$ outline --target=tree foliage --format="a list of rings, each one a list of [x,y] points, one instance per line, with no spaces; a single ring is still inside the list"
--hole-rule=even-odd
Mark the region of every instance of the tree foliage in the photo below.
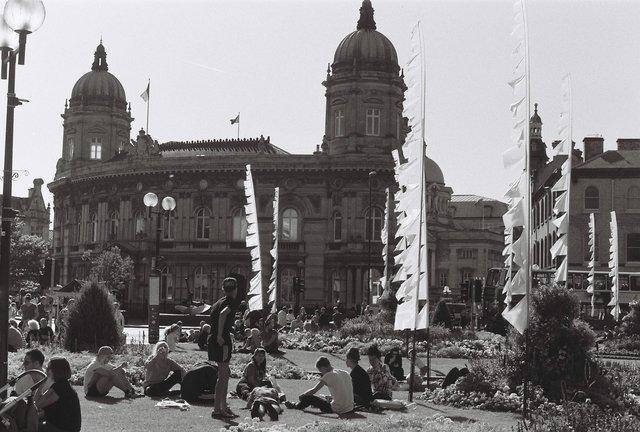
[[[626,335],[631,336],[636,335],[640,335],[640,301],[636,300],[629,303],[630,311],[623,319],[621,329]]]
[[[95,351],[100,347],[106,345],[116,348],[120,345],[121,341],[118,328],[114,316],[114,308],[106,289],[93,282],[83,287],[78,301],[69,311],[64,343],[66,349],[73,352],[86,351]]]
[[[115,246],[109,249],[103,251],[91,262],[90,276],[90,280],[97,282],[103,282],[110,292],[119,290],[128,287],[134,278],[134,264],[132,259],[128,256],[123,256],[119,248]]]
[[[433,325],[439,325],[443,326],[448,329],[452,328],[453,322],[451,314],[445,300],[440,300],[437,305],[434,313],[433,320]]]
[[[45,259],[48,255],[48,242],[38,236],[34,235],[22,234],[24,223],[16,219],[13,225],[11,234],[10,281],[9,281],[12,291],[18,291],[22,289],[32,289],[38,287],[43,273]]]

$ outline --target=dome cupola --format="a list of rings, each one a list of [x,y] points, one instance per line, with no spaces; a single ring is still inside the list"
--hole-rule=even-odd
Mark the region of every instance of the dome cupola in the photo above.
[[[108,72],[107,55],[102,42],[97,46],[91,70],[82,76],[73,87],[71,97],[69,101],[70,107],[81,105],[110,106],[126,109],[127,104],[125,91],[119,80],[112,74]]]
[[[376,30],[376,24],[373,17],[374,11],[370,0],[364,0],[360,9],[360,17],[357,23],[356,31],[349,34],[341,41],[336,50],[332,67],[333,73],[348,72],[355,70],[379,71],[383,72],[398,73],[400,69],[395,48],[388,38]]]

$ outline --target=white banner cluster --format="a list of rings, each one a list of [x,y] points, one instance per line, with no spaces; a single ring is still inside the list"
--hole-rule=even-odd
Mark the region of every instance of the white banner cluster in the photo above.
[[[388,282],[390,267],[390,261],[391,257],[389,253],[389,236],[390,224],[394,194],[387,187],[386,192],[386,203],[384,217],[384,221],[381,233],[381,240],[383,247],[382,252],[382,256],[384,264],[384,271],[380,280],[381,292],[384,292],[388,287]]]
[[[530,260],[529,226],[530,210],[530,189],[528,180],[529,114],[529,74],[528,41],[526,25],[526,12],[524,2],[519,0],[514,6],[515,20],[512,35],[517,39],[513,53],[515,65],[512,79],[509,83],[514,92],[514,102],[510,105],[513,121],[512,137],[513,145],[503,155],[505,167],[521,169],[521,175],[510,187],[505,196],[510,207],[503,217],[505,228],[505,247],[503,252],[508,273],[504,289],[506,307],[503,312],[503,316],[521,335],[528,326],[528,292]],[[519,302],[511,308],[513,295],[523,295]],[[522,228],[519,238],[514,241],[516,229]]]
[[[402,147],[402,151],[394,150],[393,155],[395,163],[395,177],[400,189],[395,196],[398,227],[396,233],[397,242],[395,262],[401,265],[393,280],[402,283],[396,294],[399,303],[396,313],[394,326],[396,330],[414,329],[424,329],[428,327],[428,315],[427,240],[424,174],[425,145],[424,136],[424,93],[425,89],[424,66],[424,58],[422,50],[422,34],[419,22],[413,29],[411,37],[411,49],[409,61],[405,69],[408,90],[404,111],[409,120],[410,130]],[[426,301],[426,305],[418,312],[420,301]]]
[[[560,140],[554,149],[555,154],[568,156],[562,166],[560,178],[553,187],[552,191],[557,197],[555,201],[553,210],[554,218],[553,223],[558,238],[550,249],[552,259],[558,258],[559,264],[555,276],[555,282],[567,282],[568,270],[569,223],[570,219],[569,210],[571,177],[572,165],[572,105],[570,76],[566,75],[562,81],[562,110],[560,114],[559,136]]]
[[[587,293],[591,294],[591,316],[593,317],[595,314],[595,246],[596,235],[595,232],[595,218],[594,213],[590,213],[589,225],[589,238],[588,242],[590,255],[590,259],[588,265],[589,272],[588,275],[588,282]]]
[[[611,279],[611,287],[612,295],[610,303],[607,305],[612,307],[611,313],[614,317],[616,321],[618,321],[620,312],[619,303],[619,259],[618,252],[619,254],[618,230],[616,212],[612,210],[611,215],[610,229],[611,233],[610,237],[609,260],[609,270],[610,268],[609,276]]]
[[[278,273],[278,253],[279,231],[279,189],[277,186],[275,189],[273,203],[273,223],[274,227],[273,238],[273,245],[270,253],[273,260],[273,267],[268,290],[269,300],[268,300],[271,305],[271,311],[276,314],[277,310],[277,295]]]
[[[244,182],[244,186],[247,203],[245,206],[245,211],[247,224],[246,246],[250,249],[253,276],[251,279],[249,289],[247,296],[248,306],[250,311],[263,309],[262,286],[262,268],[260,242],[254,185],[251,170],[251,164],[246,165],[246,179]]]

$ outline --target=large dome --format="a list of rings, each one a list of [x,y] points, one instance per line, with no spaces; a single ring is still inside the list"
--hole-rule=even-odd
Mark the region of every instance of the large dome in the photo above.
[[[102,43],[97,48],[94,56],[94,60],[91,71],[85,74],[77,81],[72,90],[70,101],[71,107],[77,104],[92,105],[110,105],[114,104],[121,107],[126,107],[126,95],[123,87],[119,80],[112,74],[108,72],[108,66],[106,60],[106,52]]]
[[[364,0],[360,12],[360,18],[357,24],[357,29],[348,35],[341,41],[336,50],[332,67],[334,74],[343,71],[349,71],[355,69],[387,72],[397,74],[400,70],[396,51],[394,46],[388,38],[376,30],[376,24],[373,17],[373,9],[370,0]]]
[[[426,179],[427,183],[435,183],[443,185],[445,184],[444,176],[442,171],[436,162],[429,158],[425,156],[425,171]]]

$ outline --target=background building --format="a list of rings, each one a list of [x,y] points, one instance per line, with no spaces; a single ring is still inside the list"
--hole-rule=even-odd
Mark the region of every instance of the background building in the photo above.
[[[219,297],[222,278],[231,271],[249,276],[250,260],[244,241],[246,228],[243,184],[246,163],[251,163],[255,184],[266,287],[271,269],[272,202],[274,187],[281,187],[281,228],[279,286],[281,304],[294,304],[293,278],[299,276],[306,280],[306,289],[299,302],[304,305],[341,304],[347,308],[360,307],[368,280],[369,243],[372,247],[372,281],[378,281],[382,267],[380,235],[382,226],[386,188],[394,185],[392,150],[399,147],[406,132],[406,120],[402,116],[405,85],[393,44],[376,27],[370,1],[364,0],[356,29],[339,43],[325,81],[326,110],[324,138],[312,154],[289,155],[266,138],[158,143],[141,130],[135,140],[130,140],[131,114],[122,84],[108,70],[105,47],[98,45],[91,71],[82,76],[75,85],[63,115],[63,149],[54,181],[48,185],[54,196],[54,254],[61,284],[88,276],[88,263],[82,256],[118,244],[136,263],[136,282],[123,294],[127,309],[145,311],[149,273],[155,245],[155,222],[142,203],[146,192],[175,197],[178,207],[161,222],[161,302],[166,311],[186,299],[190,289],[196,299],[211,302]],[[481,275],[501,250],[503,228],[497,224],[506,206],[489,200],[470,210],[471,205],[453,200],[438,164],[427,158],[427,203],[429,210],[429,261],[433,269],[429,280],[433,291],[438,292],[442,280],[456,281],[466,274]],[[469,259],[462,250],[474,250]]]
[[[18,211],[18,220],[22,222],[21,233],[27,235],[37,235],[46,241],[50,241],[50,206],[45,204],[42,194],[42,186],[44,183],[43,179],[37,178],[33,182],[33,187],[29,189],[27,197],[12,197],[11,204],[11,208]]]

